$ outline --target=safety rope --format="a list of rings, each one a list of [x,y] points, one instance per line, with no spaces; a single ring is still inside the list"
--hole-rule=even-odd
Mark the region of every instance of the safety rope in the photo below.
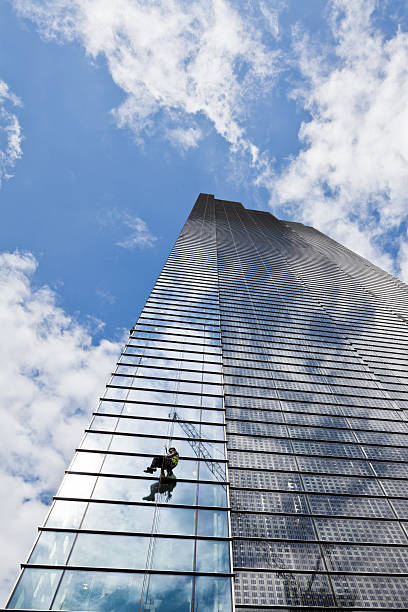
[[[160,509],[159,502],[161,502],[163,493],[160,490],[160,486],[163,481],[163,476],[164,472],[162,463],[159,481],[159,485],[157,493],[155,497],[155,503],[151,530],[149,537],[149,544],[147,554],[139,605],[138,612],[143,612],[149,609],[147,607],[150,588],[151,576],[150,570],[152,569],[157,541],[156,535],[158,531],[160,522]],[[174,433],[174,421],[169,421],[166,434],[167,445],[165,445],[165,451],[172,446],[172,441]]]

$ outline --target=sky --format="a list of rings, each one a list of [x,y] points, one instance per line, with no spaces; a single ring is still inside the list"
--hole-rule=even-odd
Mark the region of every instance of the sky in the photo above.
[[[200,191],[313,226],[407,282],[408,278],[408,137],[408,4],[403,0],[98,0],[3,0],[0,4],[0,254],[1,393],[0,472],[1,519],[0,604],[5,599],[30,548],[53,495],[101,393],[129,329],[134,324],[170,250]]]

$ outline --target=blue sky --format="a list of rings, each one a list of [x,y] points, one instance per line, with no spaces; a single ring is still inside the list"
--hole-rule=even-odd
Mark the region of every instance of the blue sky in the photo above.
[[[407,281],[408,274],[407,207],[408,171],[408,8],[404,0],[308,0],[198,1],[172,0],[10,0],[0,3],[0,315],[4,345],[0,348],[3,422],[0,491],[12,491],[2,502],[3,524],[0,599],[4,598],[43,518],[49,494],[54,491],[112,367],[127,329],[133,325],[198,193],[206,192],[314,226]]]

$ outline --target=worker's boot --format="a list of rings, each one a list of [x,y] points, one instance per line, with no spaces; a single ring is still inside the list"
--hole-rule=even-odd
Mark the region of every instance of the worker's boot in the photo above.
[[[149,466],[150,467],[148,467],[143,471],[146,473],[153,474],[156,470],[156,468],[153,468]]]
[[[153,502],[155,499],[155,498],[154,494],[151,494],[147,496],[142,498],[144,500]]]

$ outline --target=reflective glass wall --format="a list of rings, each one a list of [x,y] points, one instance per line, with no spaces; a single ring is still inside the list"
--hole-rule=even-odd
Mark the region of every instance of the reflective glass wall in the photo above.
[[[208,197],[198,201],[172,251],[121,356],[104,394],[63,481],[8,605],[9,609],[132,611],[232,611],[228,481],[225,430],[214,202]],[[177,449],[180,459],[172,474],[144,473],[155,456],[163,456],[171,446]]]
[[[404,284],[310,227],[278,220],[270,214],[201,194],[126,345],[106,390],[72,462],[8,605],[10,609],[198,612],[320,610],[408,610],[408,289]],[[176,446],[181,458],[171,478],[143,472],[155,456],[165,453],[164,447]],[[234,598],[230,590],[234,573]]]

